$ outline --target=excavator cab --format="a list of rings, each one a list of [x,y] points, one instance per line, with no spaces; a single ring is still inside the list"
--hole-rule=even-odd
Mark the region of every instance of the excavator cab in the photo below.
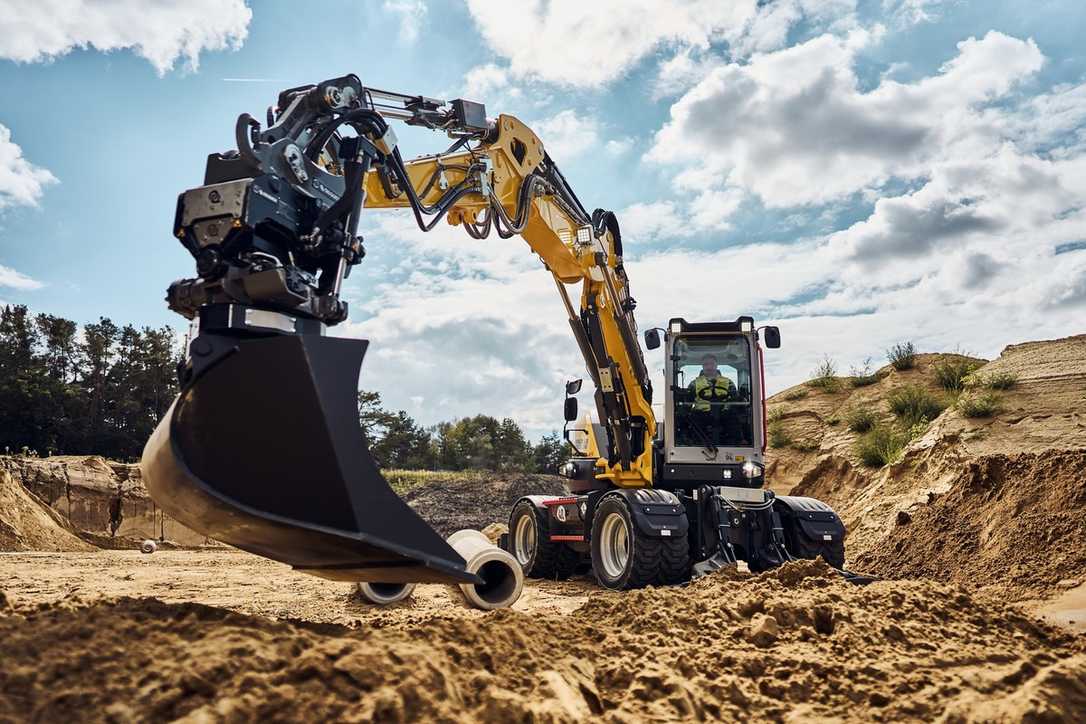
[[[684,480],[699,484],[707,480],[729,480],[737,484],[760,487],[763,479],[765,438],[764,421],[764,386],[759,338],[751,317],[741,317],[733,322],[690,323],[681,318],[670,319],[666,333],[665,375],[666,379],[662,480],[681,487]]]

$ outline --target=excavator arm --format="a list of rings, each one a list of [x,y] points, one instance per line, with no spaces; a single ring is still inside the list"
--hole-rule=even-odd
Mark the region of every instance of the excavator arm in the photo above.
[[[209,156],[203,185],[180,194],[173,233],[194,258],[198,276],[173,282],[166,293],[170,308],[199,324],[179,373],[181,393],[148,442],[141,462],[146,483],[154,499],[178,521],[208,536],[326,578],[382,582],[474,581],[455,552],[391,490],[366,447],[353,402],[367,341],[329,337],[325,330],[347,318],[347,304],[340,298],[343,280],[365,255],[358,222],[365,209],[409,208],[423,232],[446,220],[473,238],[521,236],[551,272],[594,385],[597,410],[609,440],[597,464],[597,476],[623,487],[647,487],[653,481],[651,386],[639,345],[618,223],[611,212],[587,213],[535,134],[517,119],[504,115],[491,122],[480,104],[391,93],[363,86],[354,75],[283,91],[263,124],[244,113],[234,126],[237,150]],[[447,151],[404,161],[390,120],[444,132],[455,141]],[[570,287],[581,284],[580,302],[571,300]]]
[[[656,431],[651,406],[651,383],[639,344],[629,281],[623,262],[621,234],[614,213],[598,210],[589,216],[534,132],[513,116],[501,115],[491,124],[486,135],[468,149],[415,159],[404,164],[412,186],[423,205],[437,205],[444,189],[464,185],[476,190],[459,198],[446,213],[449,224],[463,227],[470,238],[481,239],[495,232],[504,239],[519,234],[552,275],[594,387],[597,413],[608,432],[608,449],[597,465],[599,476],[621,487],[642,487],[652,485],[652,442]],[[365,208],[411,207],[411,197],[389,181],[382,166],[367,172]],[[573,303],[569,287],[581,286],[579,303]]]

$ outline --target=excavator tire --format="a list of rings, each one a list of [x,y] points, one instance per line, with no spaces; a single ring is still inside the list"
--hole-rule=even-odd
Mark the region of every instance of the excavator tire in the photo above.
[[[688,541],[684,538],[676,538],[674,539],[660,539],[661,550],[659,583],[663,585],[675,585],[687,582],[691,579],[692,568]]]
[[[514,507],[510,515],[509,530],[509,542],[510,552],[521,565],[525,576],[530,578],[554,580],[566,580],[574,573],[581,560],[580,553],[561,543],[550,541],[550,533],[546,513],[542,511],[530,500],[521,500]]]
[[[617,495],[610,495],[603,498],[597,507],[593,519],[591,548],[593,568],[600,585],[607,588],[621,590],[640,588],[649,585],[670,585],[689,579],[691,571],[687,538],[656,538],[642,535],[633,523],[629,506],[625,498]]]

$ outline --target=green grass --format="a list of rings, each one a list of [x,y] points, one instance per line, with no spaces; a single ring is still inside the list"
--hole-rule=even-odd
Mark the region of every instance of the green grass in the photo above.
[[[910,384],[895,389],[888,395],[887,399],[890,410],[899,420],[904,427],[909,428],[919,424],[932,421],[947,407],[947,403],[920,385]]]
[[[987,375],[974,374],[969,376],[966,381],[966,387],[973,388],[986,388],[992,390],[1006,390],[1014,388],[1017,384],[1019,378],[1016,374],[1009,372],[1000,372]]]
[[[858,407],[850,410],[846,413],[845,419],[849,430],[858,433],[865,433],[872,429],[877,423],[877,418],[873,411],[867,408]]]
[[[862,367],[851,367],[848,380],[850,385],[855,388],[867,386],[873,384],[879,380],[878,373],[871,373],[871,358],[864,359]]]
[[[792,391],[788,393],[783,398],[788,401],[794,401],[806,398],[810,392],[806,389],[801,388]]]
[[[791,435],[785,430],[783,425],[779,420],[771,422],[768,426],[769,443],[771,447],[780,449],[789,447],[792,443]]]
[[[991,392],[962,395],[957,402],[957,406],[962,415],[968,418],[975,418],[990,417],[998,413],[1001,409],[1001,399],[999,395]]]
[[[886,424],[877,424],[859,438],[854,445],[854,451],[864,465],[871,467],[881,467],[895,462],[899,459],[908,440],[905,434]]]
[[[960,392],[965,388],[967,379],[979,368],[980,364],[963,357],[944,357],[933,366],[936,382],[945,390],[956,393]]]
[[[819,450],[821,446],[820,442],[812,440],[805,440],[801,441],[796,441],[792,443],[792,448],[802,452],[813,452]]]
[[[916,350],[914,343],[910,341],[906,341],[892,346],[887,352],[887,359],[896,370],[901,371],[911,369],[915,366]]]
[[[1016,386],[1018,381],[1018,376],[1010,372],[993,373],[987,376],[984,383],[989,389],[998,390],[1005,390],[1010,389]]]
[[[826,354],[823,360],[815,369],[812,373],[812,378],[806,384],[810,387],[820,389],[826,392],[832,393],[837,392],[840,388],[840,382],[837,377],[837,367],[835,362]]]
[[[382,471],[383,475],[395,492],[401,495],[409,490],[429,481],[439,481],[443,482],[468,479],[481,482],[487,479],[492,473],[477,470],[467,471],[438,471],[416,470],[391,469]]]

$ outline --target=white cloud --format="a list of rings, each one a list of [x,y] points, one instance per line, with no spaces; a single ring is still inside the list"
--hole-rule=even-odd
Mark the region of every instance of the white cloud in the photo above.
[[[508,88],[510,84],[507,70],[492,63],[472,67],[465,75],[462,95],[467,98],[484,102],[496,92]]]
[[[874,40],[873,34],[858,30],[845,37],[825,35],[779,52],[756,55],[749,64],[718,66],[671,107],[670,120],[659,131],[647,158],[661,164],[678,166],[677,182],[699,190],[716,178],[753,192],[770,208],[832,202],[883,183],[891,177],[913,179],[929,175],[933,167],[947,158],[961,157],[991,145],[992,132],[980,111],[984,104],[1006,95],[1015,84],[1039,70],[1044,58],[1035,44],[996,33],[959,43],[959,54],[935,75],[907,85],[885,78],[876,89],[863,93],[853,68],[857,51]]]
[[[0,210],[12,206],[19,205],[36,206],[43,193],[44,186],[57,182],[56,177],[48,170],[33,164],[24,158],[20,146],[13,142],[8,128],[0,123]]]
[[[683,230],[684,226],[683,218],[674,202],[665,200],[645,203],[635,203],[617,213],[625,247],[629,249],[631,244],[645,243],[664,238],[673,238],[684,235]]]
[[[570,109],[565,109],[548,118],[532,124],[532,128],[542,141],[547,152],[559,165],[573,163],[581,153],[597,147],[601,144],[600,133],[600,124],[593,116],[582,114]]]
[[[506,60],[513,75],[571,86],[594,87],[613,81],[659,47],[707,49],[712,43],[727,42],[735,55],[780,47],[785,41],[788,29],[804,18],[815,25],[837,25],[853,15],[855,0],[780,0],[766,4],[751,0],[597,0],[588,3],[581,0],[530,0],[496,3],[485,0],[467,0],[468,8],[484,40],[497,55]]]
[[[112,0],[106,3],[87,0],[0,0],[0,58],[23,62],[39,62],[62,56],[77,48],[94,48],[100,51],[130,49],[150,62],[160,75],[172,69],[179,58],[184,59],[191,70],[197,69],[200,52],[239,48],[246,37],[252,13],[243,0],[191,0],[181,3],[164,0]]]
[[[397,16],[399,20],[399,36],[401,41],[406,44],[413,44],[417,39],[428,12],[428,8],[424,0],[385,0],[383,4],[384,10]]]
[[[604,150],[609,154],[613,156],[620,156],[628,152],[633,146],[634,142],[634,138],[627,136],[610,139],[604,143]]]
[[[10,268],[0,264],[0,287],[5,287],[23,291],[35,290],[41,288],[44,284]]]

